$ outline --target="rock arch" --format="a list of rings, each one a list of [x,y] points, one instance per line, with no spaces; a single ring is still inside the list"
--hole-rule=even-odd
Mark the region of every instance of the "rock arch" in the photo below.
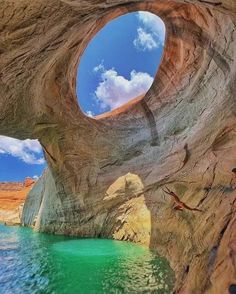
[[[69,0],[11,1],[3,0],[1,4],[0,43],[0,134],[20,138],[38,138],[42,144],[49,168],[28,198],[41,197],[36,207],[25,204],[23,223],[31,225],[36,216],[37,228],[43,231],[59,233],[98,236],[110,236],[145,243],[161,252],[169,258],[176,273],[176,293],[223,293],[231,284],[235,284],[235,202],[235,178],[231,171],[236,166],[235,103],[235,38],[236,6],[233,0],[212,1],[193,0],[151,1],[83,1]],[[117,110],[95,120],[85,116],[79,108],[75,94],[75,73],[81,54],[91,38],[108,20],[134,10],[146,10],[159,15],[165,22],[167,39],[162,63],[151,88],[145,96]],[[178,194],[183,201],[203,209],[203,213],[182,212],[174,211],[170,200],[163,198],[162,185],[167,185]],[[131,214],[138,216],[134,223],[128,221]],[[27,218],[30,211],[34,211],[34,217]]]

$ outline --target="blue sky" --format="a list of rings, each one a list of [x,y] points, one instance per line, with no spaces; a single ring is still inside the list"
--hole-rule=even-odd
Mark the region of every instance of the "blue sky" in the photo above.
[[[146,12],[134,12],[117,18],[107,24],[91,41],[87,47],[81,59],[78,71],[77,80],[77,94],[79,103],[83,111],[88,114],[97,115],[115,108],[125,103],[129,100],[147,92],[151,85],[162,57],[165,34],[165,28],[163,23],[160,18],[153,14]]]
[[[98,32],[88,45],[81,59],[78,70],[77,79],[77,95],[80,106],[85,113],[90,116],[94,116],[116,108],[124,104],[133,98],[145,93],[150,87],[159,65],[162,55],[165,37],[165,28],[163,23],[160,18],[150,13],[144,12],[136,12],[127,14],[116,19],[107,24],[103,29]],[[35,177],[40,176],[45,168],[46,164],[40,144],[37,140],[25,140],[23,141],[3,136],[0,136],[0,181],[22,181],[26,176]]]
[[[0,181],[22,181],[25,177],[29,176],[33,177],[37,177],[41,175],[46,165],[41,146],[37,140],[19,140],[4,136],[0,136]]]

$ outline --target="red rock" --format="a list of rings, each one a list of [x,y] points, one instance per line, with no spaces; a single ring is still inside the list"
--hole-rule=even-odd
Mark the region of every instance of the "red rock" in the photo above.
[[[24,186],[27,187],[32,186],[35,182],[35,180],[31,179],[33,178],[28,177],[26,178],[25,178],[24,182]]]
[[[20,223],[21,206],[24,204],[26,197],[30,190],[32,186],[32,185],[33,184],[29,185],[29,181],[27,187],[24,183],[20,182],[0,182],[0,221],[3,222],[9,222]]]

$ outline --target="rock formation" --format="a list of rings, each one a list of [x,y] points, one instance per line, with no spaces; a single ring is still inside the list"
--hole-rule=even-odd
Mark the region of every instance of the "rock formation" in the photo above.
[[[2,0],[0,8],[0,134],[22,139],[38,138],[43,146],[49,169],[31,191],[24,208],[22,220],[25,225],[34,225],[38,230],[63,234],[110,237],[144,243],[157,250],[168,258],[176,274],[175,293],[230,293],[236,283],[236,177],[232,171],[236,166],[236,98],[235,81],[236,67],[235,54],[236,2],[232,0],[161,0],[147,1],[43,0],[34,1],[26,0]],[[163,60],[152,86],[146,95],[113,112],[94,119],[84,115],[78,106],[75,88],[76,72],[81,55],[91,38],[112,18],[137,10],[146,10],[159,15],[166,24],[166,42]],[[173,200],[162,192],[164,185],[176,194],[183,203],[204,210],[200,212],[175,210]]]
[[[35,180],[29,177],[26,177],[23,184],[25,186],[23,187],[28,187],[33,185],[35,182]]]
[[[34,180],[30,178],[26,178],[23,182],[0,182],[0,222],[4,222],[8,224],[20,224],[21,222],[21,216],[23,205],[25,201],[27,195],[35,182]]]

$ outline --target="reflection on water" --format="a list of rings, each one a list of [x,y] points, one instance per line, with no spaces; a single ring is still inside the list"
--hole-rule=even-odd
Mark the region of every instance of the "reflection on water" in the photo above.
[[[60,294],[89,293],[156,293],[161,294],[168,293],[172,293],[174,276],[167,262],[164,258],[159,257],[149,250],[141,246],[126,242],[98,239],[80,239],[36,233],[30,229],[22,228],[5,227],[0,224],[0,293],[11,293],[18,294],[37,293],[44,294],[51,293]]]

